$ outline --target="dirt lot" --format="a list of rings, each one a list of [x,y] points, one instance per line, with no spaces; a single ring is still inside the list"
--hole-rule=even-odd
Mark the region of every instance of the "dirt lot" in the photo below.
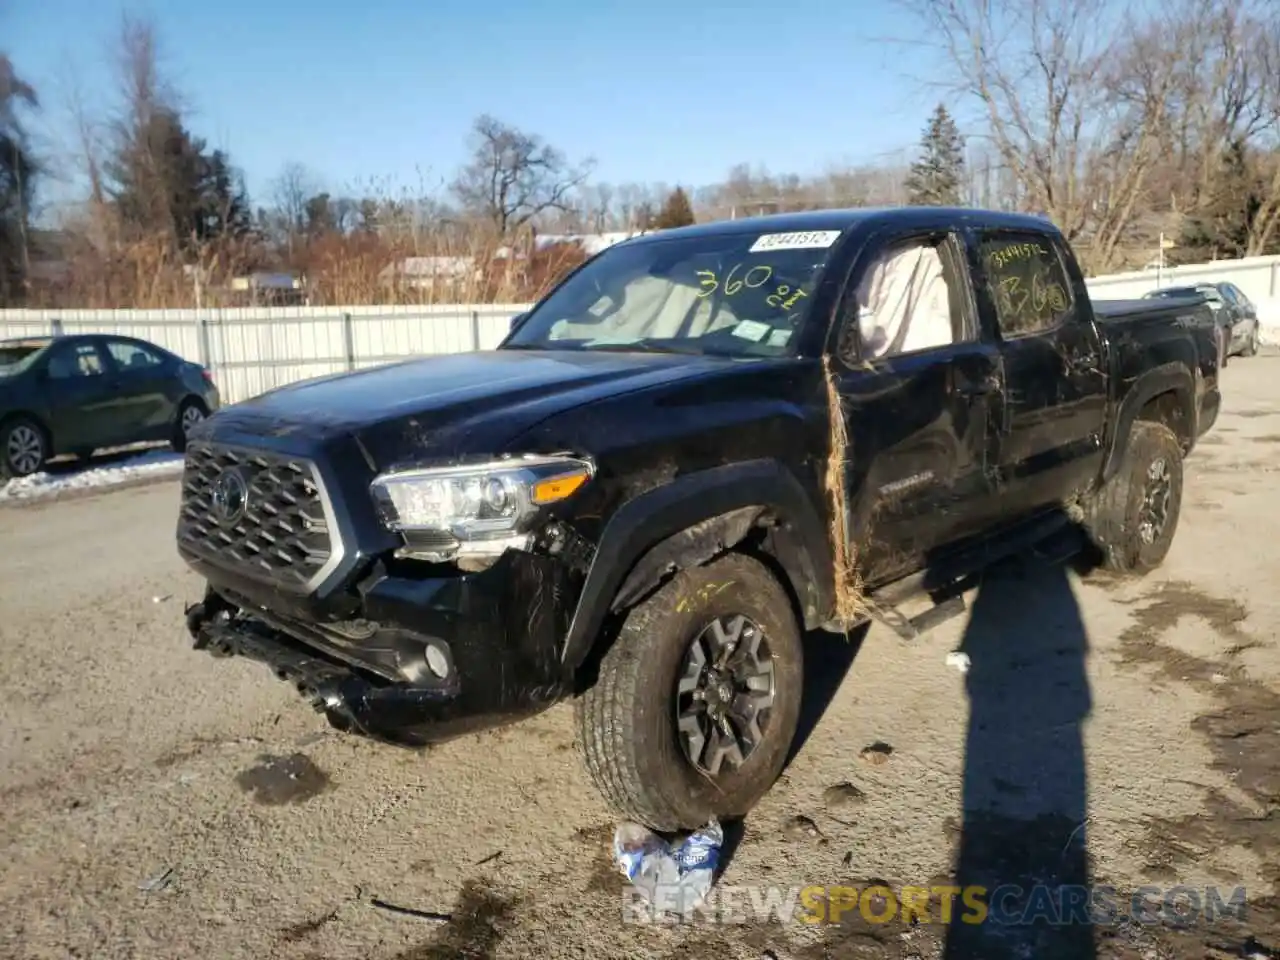
[[[1246,918],[1186,929],[1134,924],[981,934],[972,926],[873,924],[852,912],[845,924],[623,925],[623,887],[607,854],[613,822],[578,766],[567,706],[515,728],[460,740],[419,755],[337,736],[262,667],[193,653],[180,627],[182,606],[200,587],[176,559],[171,538],[178,487],[170,482],[58,503],[0,508],[0,805],[0,955],[20,957],[200,957],[361,958],[703,956],[813,960],[822,957],[1269,957],[1280,942],[1274,884],[1280,876],[1280,592],[1280,514],[1273,505],[1280,462],[1280,357],[1235,360],[1225,373],[1226,412],[1190,463],[1180,532],[1167,567],[1142,582],[1107,584],[1034,563],[993,574],[971,598],[971,612],[910,647],[879,626],[858,643],[814,643],[813,727],[790,770],[740,831],[721,885],[871,884],[1094,882],[1128,894],[1142,885],[1247,888]],[[957,646],[972,658],[967,676],[944,662]],[[396,914],[384,902],[443,916]]]

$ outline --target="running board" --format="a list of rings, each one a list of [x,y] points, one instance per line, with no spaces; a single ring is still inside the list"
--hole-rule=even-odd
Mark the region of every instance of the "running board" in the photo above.
[[[887,585],[871,594],[870,618],[887,626],[904,640],[914,640],[940,625],[964,614],[967,609],[963,594],[967,588],[976,585],[976,578],[985,569],[997,561],[1029,552],[1039,560],[1052,565],[1071,559],[1085,547],[1085,539],[1065,514],[1053,512],[1006,536],[982,543],[961,552],[937,567],[924,570]],[[932,606],[913,617],[907,617],[898,606],[922,594],[933,600]]]
[[[955,596],[933,606],[914,617],[907,617],[896,607],[877,608],[872,615],[874,619],[893,630],[901,639],[909,641],[915,640],[936,627],[965,613],[967,609],[963,596]]]
[[[996,562],[1030,550],[1069,530],[1070,521],[1064,514],[1053,512],[1005,536],[981,543],[962,551],[935,567],[931,567],[889,584],[871,594],[872,602],[881,607],[890,607],[922,594],[934,596],[953,592],[957,584],[972,578]]]

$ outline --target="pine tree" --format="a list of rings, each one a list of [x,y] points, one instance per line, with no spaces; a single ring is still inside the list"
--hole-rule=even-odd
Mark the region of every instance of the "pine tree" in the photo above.
[[[153,111],[137,128],[122,131],[115,151],[106,168],[114,201],[123,223],[140,236],[168,236],[176,247],[183,249],[219,238],[245,235],[251,227],[250,206],[241,175],[233,169],[227,154],[219,150],[207,151],[205,142],[191,134],[175,110],[163,108]]]
[[[1267,184],[1260,175],[1256,160],[1243,140],[1233,140],[1223,148],[1218,161],[1218,170],[1211,189],[1199,208],[1184,223],[1176,259],[1186,262],[1214,259],[1235,259],[1248,255],[1250,237],[1257,228],[1257,218],[1266,196]],[[1260,252],[1266,254],[1276,252],[1280,245],[1273,243]]]
[[[653,228],[661,230],[684,226],[693,225],[696,221],[694,216],[690,199],[686,191],[678,185],[667,197],[661,210],[652,222]]]
[[[906,183],[911,204],[941,206],[962,204],[962,186],[964,179],[964,159],[963,142],[956,124],[944,105],[939,104],[932,115],[922,137],[920,158],[912,164]]]

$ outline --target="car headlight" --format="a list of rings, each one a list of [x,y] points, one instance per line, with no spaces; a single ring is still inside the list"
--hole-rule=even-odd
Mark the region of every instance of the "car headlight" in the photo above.
[[[370,486],[383,526],[404,536],[407,554],[439,560],[460,556],[496,556],[509,547],[527,546],[530,521],[546,506],[567,499],[591,479],[595,468],[590,461],[570,456],[529,456],[467,466],[413,469],[379,475]]]

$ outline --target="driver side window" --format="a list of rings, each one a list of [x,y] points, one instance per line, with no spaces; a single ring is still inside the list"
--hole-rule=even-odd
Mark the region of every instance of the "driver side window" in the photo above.
[[[920,238],[888,246],[879,252],[862,273],[842,325],[837,353],[846,364],[858,362],[857,342],[861,343],[860,360],[871,361],[952,345],[961,327],[961,288],[943,239]]]

